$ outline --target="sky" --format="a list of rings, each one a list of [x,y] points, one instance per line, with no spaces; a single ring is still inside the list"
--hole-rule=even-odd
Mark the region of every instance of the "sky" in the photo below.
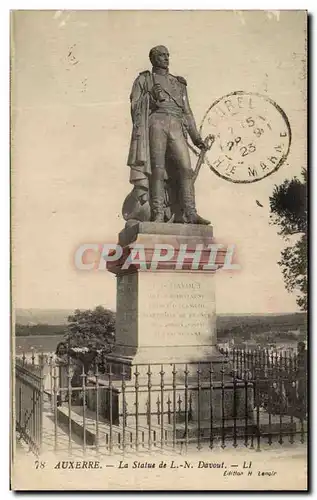
[[[292,132],[292,142],[287,161],[276,173],[254,184],[234,184],[218,177],[204,164],[196,184],[196,197],[199,213],[212,221],[216,240],[236,245],[241,270],[217,272],[216,283],[217,313],[267,313],[297,311],[295,296],[286,292],[278,262],[285,243],[277,233],[277,227],[269,225],[269,198],[275,186],[299,173],[306,164],[306,144],[305,15],[304,11],[204,11],[119,11],[20,11],[13,14],[11,59],[12,75],[11,116],[12,141],[11,145],[13,260],[13,298],[16,306],[22,308],[86,308],[101,304],[115,309],[116,297],[116,278],[108,272],[90,272],[76,270],[73,262],[75,250],[80,244],[94,242],[115,243],[124,223],[121,214],[123,200],[130,190],[127,159],[131,130],[129,96],[133,81],[140,71],[150,68],[148,52],[153,45],[164,44],[170,49],[170,73],[186,77],[191,105],[198,125],[211,104],[220,97],[236,90],[261,93],[276,101],[288,116]]]

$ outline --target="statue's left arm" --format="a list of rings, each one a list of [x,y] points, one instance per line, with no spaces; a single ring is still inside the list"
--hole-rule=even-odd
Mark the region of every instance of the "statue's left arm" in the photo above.
[[[184,107],[185,123],[190,137],[194,145],[198,147],[203,147],[204,145],[203,140],[198,130],[189,102],[186,80],[184,78],[184,86],[183,95]]]

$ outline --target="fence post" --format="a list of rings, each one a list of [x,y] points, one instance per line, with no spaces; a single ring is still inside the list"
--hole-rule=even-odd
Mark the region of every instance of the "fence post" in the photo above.
[[[134,372],[135,378],[135,425],[136,441],[135,443],[136,447],[137,452],[139,448],[139,378],[138,378],[140,374],[138,370],[138,366],[136,364],[135,369],[135,374]]]
[[[151,451],[152,441],[152,432],[151,425],[152,427],[151,416],[151,389],[152,387],[151,374],[152,376],[151,367],[149,363],[147,372],[148,380],[148,400],[147,413],[148,433],[148,442],[149,448]]]
[[[238,445],[237,444],[237,403],[238,405],[237,398],[237,376],[238,370],[234,368],[233,373],[233,446],[235,449]],[[242,365],[242,363],[241,362],[240,369]]]
[[[70,369],[70,359],[68,356],[67,365],[67,382],[68,404],[68,450],[71,455],[72,452],[72,392],[71,379],[72,377]]]
[[[221,374],[221,448],[225,448],[226,447],[225,440],[225,377],[224,379],[225,375],[224,363],[222,359],[222,364],[220,372]]]
[[[297,363],[298,395],[298,405],[300,417],[301,429],[301,443],[304,443],[304,420],[307,414],[307,352],[306,347],[304,342],[298,342],[297,349]]]
[[[164,439],[164,375],[165,373],[163,369],[163,364],[161,365],[160,378],[160,384],[161,404],[161,416],[160,420],[161,434],[161,446],[163,449]]]
[[[126,383],[125,378],[126,374],[125,370],[125,366],[126,365],[122,364],[122,370],[121,374],[122,378],[122,382],[121,386],[122,392],[122,449],[124,454],[126,447],[126,431],[127,419],[126,402],[126,398],[125,394],[126,388]]]
[[[256,430],[257,446],[256,450],[257,452],[261,451],[260,448],[260,439],[261,435],[260,426],[260,386],[261,381],[260,377],[261,371],[261,352],[258,351],[254,354],[256,355],[255,360],[255,396],[256,418]]]
[[[83,410],[82,414],[83,422],[83,452],[85,455],[86,451],[86,441],[87,437],[86,432],[86,385],[86,379],[85,366],[83,362],[82,364],[82,376],[81,374],[82,380],[82,398]]]
[[[49,375],[50,391],[50,395],[49,395],[51,406],[51,410],[53,410],[53,357],[51,354],[49,361]]]
[[[174,362],[172,373],[173,379],[172,383],[173,387],[173,448],[175,448],[176,444],[176,376],[177,372],[176,370],[175,363]],[[169,419],[168,423],[170,423],[170,404],[168,410]],[[170,402],[170,397],[169,400]]]
[[[197,449],[199,450],[202,448],[201,443],[201,372],[202,374],[201,368],[199,363],[198,362],[197,373],[197,401],[198,425],[197,434],[198,432],[197,441]]]
[[[307,395],[306,391],[307,391],[306,385],[307,367],[307,351],[304,342],[299,342],[298,345],[297,363],[298,383],[298,392],[300,399],[300,405],[303,410],[304,416],[306,416],[307,404]]]
[[[185,388],[185,393],[184,397],[185,401],[185,442],[186,450],[187,452],[188,442],[188,424],[190,416],[190,409],[189,404],[190,406],[190,400],[188,397],[188,376],[189,372],[188,368],[188,364],[186,364],[184,373],[185,375],[185,384],[184,382]],[[176,407],[174,411],[176,412]]]
[[[99,372],[98,361],[99,360],[95,359],[94,367],[95,385],[95,389],[92,390],[92,395],[94,390],[95,391],[95,395],[94,402],[96,414],[95,417],[95,430],[96,434],[95,443],[95,447],[97,455],[98,455],[99,451],[99,404],[100,406],[99,397]]]
[[[210,440],[209,445],[210,449],[213,449],[213,431],[214,433],[213,426],[213,366],[212,362],[210,362],[209,371],[209,388],[210,408]]]
[[[39,374],[40,378],[40,382],[39,403],[39,417],[38,421],[39,429],[39,441],[38,445],[39,453],[40,455],[42,451],[43,433],[43,422],[44,400],[44,357],[43,353],[39,356],[39,360],[40,372]]]

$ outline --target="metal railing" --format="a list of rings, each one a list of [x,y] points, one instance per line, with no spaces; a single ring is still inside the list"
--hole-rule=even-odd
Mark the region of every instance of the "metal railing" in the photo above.
[[[35,364],[35,357],[31,357],[31,361],[27,361],[25,355],[21,358],[17,358],[15,366],[15,391],[14,395],[15,419],[15,425],[17,433],[17,438],[24,441],[35,454],[41,453],[43,422],[43,403],[44,399],[43,376],[43,365],[40,358],[40,364]]]
[[[282,411],[284,414],[296,417],[306,416],[307,410],[307,352],[304,347],[297,351],[277,351],[266,349],[246,350],[242,349],[222,350],[224,355],[232,360],[233,366],[239,378],[247,378],[255,383],[257,382],[261,406],[262,406],[272,413],[278,413]]]
[[[49,396],[51,417],[54,427],[50,445],[56,450],[65,448],[65,440],[60,439],[62,434],[68,436],[66,449],[70,452],[78,446],[84,451],[88,449],[103,450],[108,452],[159,448],[182,449],[207,447],[211,450],[218,446],[222,448],[244,446],[260,450],[262,444],[305,442],[306,431],[306,370],[303,378],[304,367],[300,365],[299,359],[284,353],[280,356],[262,355],[261,361],[258,353],[236,352],[225,352],[223,357],[213,362],[157,364],[142,364],[134,365],[105,358],[101,360],[96,358],[92,366],[68,358],[58,360],[48,359],[43,384],[45,393]],[[30,432],[22,434],[30,438]]]

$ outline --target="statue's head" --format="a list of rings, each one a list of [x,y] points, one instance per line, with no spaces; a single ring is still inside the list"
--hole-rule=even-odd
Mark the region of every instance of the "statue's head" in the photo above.
[[[149,53],[149,57],[152,64],[155,67],[166,69],[168,69],[169,65],[169,52],[167,48],[164,46],[160,45],[152,48]]]

